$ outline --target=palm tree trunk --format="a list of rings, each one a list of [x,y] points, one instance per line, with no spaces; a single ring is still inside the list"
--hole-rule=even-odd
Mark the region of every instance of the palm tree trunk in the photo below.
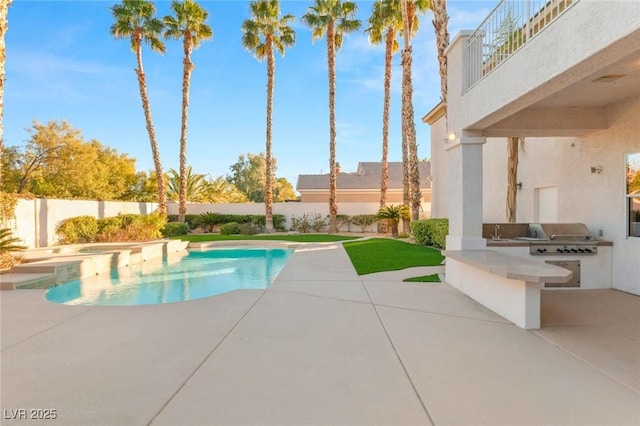
[[[1,159],[3,147],[3,118],[4,96],[5,70],[6,53],[5,40],[5,35],[8,29],[8,9],[12,1],[13,0],[0,0],[0,157]],[[2,165],[0,161],[0,186],[2,183]]]
[[[389,131],[391,86],[392,68],[392,57],[395,38],[395,29],[389,28],[386,33],[385,52],[385,65],[384,88],[383,120],[382,161],[381,183],[380,192],[380,202],[379,209],[386,207],[386,202],[388,186],[388,141]],[[387,225],[382,221],[378,221],[378,232],[381,233],[385,231]]]
[[[434,17],[433,23],[435,32],[439,66],[439,71],[441,83],[441,99],[446,115],[447,99],[447,58],[445,54],[445,51],[449,44],[448,20],[446,0],[432,0],[432,2]]]
[[[190,76],[194,68],[190,58],[192,46],[190,33],[186,31],[183,45],[185,56],[183,62],[182,116],[181,125],[180,150],[180,180],[179,203],[179,219],[180,223],[184,223],[186,211],[186,196],[187,160],[186,155],[187,141],[188,116],[190,81]]]
[[[406,141],[406,165],[404,168],[404,177],[408,182],[404,185],[409,187],[405,199],[405,205],[410,202],[413,221],[419,218],[421,199],[416,138],[412,98],[412,84],[411,69],[412,63],[411,46],[409,46],[402,51],[402,67],[403,71],[402,86],[402,121],[403,141]],[[408,219],[403,219],[403,232],[410,232],[410,224]]]
[[[267,101],[266,134],[265,177],[265,229],[268,234],[274,232],[273,219],[273,194],[273,184],[272,180],[273,174],[272,158],[271,154],[272,142],[272,118],[275,72],[275,53],[273,49],[272,41],[269,36],[266,41],[267,51]]]
[[[329,213],[330,212],[328,233],[337,233],[337,204],[336,197],[337,187],[336,164],[336,140],[335,117],[335,33],[334,24],[330,23],[328,27],[327,34],[328,67],[329,87],[329,103],[330,125],[330,160],[329,158],[330,176]]]
[[[412,46],[408,46],[403,53],[405,56],[403,59],[403,70],[407,71],[403,75],[403,87],[403,97],[406,97],[405,110],[406,115],[403,119],[403,122],[406,127],[408,154],[409,169],[411,209],[411,220],[418,220],[421,206],[421,196],[418,162],[417,146],[412,95]]]
[[[518,162],[519,146],[521,142],[521,138],[517,137],[509,137],[507,143],[508,154],[507,185],[506,217],[507,223],[516,223],[517,193],[517,180]]]
[[[154,165],[156,173],[158,190],[158,210],[163,214],[167,214],[167,202],[164,177],[158,146],[156,139],[152,118],[146,83],[146,79],[142,64],[142,57],[141,40],[137,41],[136,53],[138,68],[135,70],[137,75],[141,99],[146,121],[146,126],[149,137]]]

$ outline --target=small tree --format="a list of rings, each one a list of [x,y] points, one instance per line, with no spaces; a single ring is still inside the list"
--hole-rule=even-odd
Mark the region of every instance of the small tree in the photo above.
[[[405,219],[409,219],[410,215],[408,206],[404,205],[389,205],[379,210],[376,216],[377,220],[385,220],[390,228],[391,230],[392,237],[398,237],[398,224],[401,220]]]

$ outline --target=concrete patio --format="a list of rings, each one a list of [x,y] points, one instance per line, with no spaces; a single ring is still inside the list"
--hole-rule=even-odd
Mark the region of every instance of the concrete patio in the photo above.
[[[90,307],[57,305],[44,300],[44,290],[18,290],[1,292],[1,364],[3,424],[24,424],[7,418],[18,409],[56,409],[56,424],[75,425],[368,425],[479,425],[640,425],[640,298],[612,290],[542,292],[542,330],[524,331],[444,283],[401,283],[402,276],[425,274],[426,270],[357,277],[341,244],[313,244],[300,247],[269,289],[237,291],[209,298],[173,304],[126,307]]]

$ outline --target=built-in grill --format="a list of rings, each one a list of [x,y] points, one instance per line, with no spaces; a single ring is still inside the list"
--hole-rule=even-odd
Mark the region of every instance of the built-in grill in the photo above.
[[[594,240],[587,227],[581,223],[550,223],[546,224],[529,224],[529,229],[530,255],[573,255],[577,254],[590,255],[597,254],[598,250],[598,242]]]

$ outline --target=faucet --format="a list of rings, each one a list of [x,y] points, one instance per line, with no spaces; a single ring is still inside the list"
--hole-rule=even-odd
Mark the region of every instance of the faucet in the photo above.
[[[499,235],[500,225],[496,224],[495,223],[494,234],[492,238],[494,240],[500,240],[501,238],[500,233]]]

